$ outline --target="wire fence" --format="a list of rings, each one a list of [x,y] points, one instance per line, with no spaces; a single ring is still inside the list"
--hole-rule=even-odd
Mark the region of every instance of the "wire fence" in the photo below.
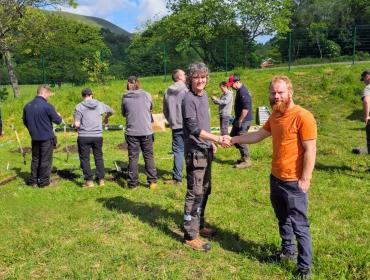
[[[346,29],[329,29],[323,28],[294,30],[283,36],[273,38],[265,44],[252,43],[241,36],[230,36],[209,41],[193,41],[186,47],[179,48],[177,42],[164,42],[146,46],[137,49],[127,48],[125,58],[119,63],[112,60],[104,50],[100,50],[100,60],[108,62],[109,66],[105,74],[109,78],[121,79],[133,74],[138,76],[163,75],[167,79],[171,71],[176,68],[185,68],[191,63],[197,61],[205,61],[213,71],[231,71],[237,67],[261,68],[276,67],[286,67],[290,70],[291,66],[340,62],[353,63],[370,60],[370,24]],[[86,82],[89,78],[89,70],[83,67],[83,61],[90,59],[93,52],[85,53],[75,49],[62,49],[50,49],[38,55],[28,56],[15,56],[13,60],[15,71],[21,83],[42,83],[59,84],[63,82],[69,82],[79,84]],[[9,84],[10,80],[5,62],[3,60],[0,64],[0,84]]]

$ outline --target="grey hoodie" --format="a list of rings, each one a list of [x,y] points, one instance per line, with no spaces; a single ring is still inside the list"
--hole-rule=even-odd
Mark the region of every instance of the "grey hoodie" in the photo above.
[[[133,136],[147,136],[153,134],[152,125],[152,117],[151,113],[153,105],[151,95],[147,92],[143,90],[139,89],[140,90],[130,90],[125,94],[123,95],[122,102],[121,110],[122,114],[126,119],[126,135]]]
[[[171,85],[167,90],[164,96],[163,101],[163,112],[172,130],[173,129],[182,129],[183,125],[182,120],[182,112],[181,107],[182,101],[185,95],[189,90],[183,82],[179,81]]]
[[[78,104],[75,109],[74,116],[75,121],[80,122],[80,127],[78,130],[78,137],[102,137],[103,128],[102,123],[102,114],[107,113],[113,114],[113,110],[108,106],[101,102],[95,99],[91,99],[89,100],[85,100]]]

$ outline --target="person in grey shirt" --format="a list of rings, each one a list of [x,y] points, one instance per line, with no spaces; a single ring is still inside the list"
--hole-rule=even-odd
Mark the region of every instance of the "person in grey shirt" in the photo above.
[[[213,158],[213,153],[216,152],[217,148],[214,142],[222,143],[222,136],[217,136],[210,133],[210,113],[207,92],[204,90],[208,82],[209,75],[207,66],[203,63],[190,64],[187,75],[187,85],[190,91],[185,96],[182,103],[183,127],[185,143],[185,157],[187,176],[187,191],[185,199],[184,214],[184,244],[195,250],[206,251],[210,250],[210,244],[199,238],[199,235],[206,237],[210,237],[215,234],[215,230],[205,225],[205,210],[209,196],[211,192],[211,165]]]
[[[220,134],[223,135],[228,135],[228,131],[229,121],[231,117],[232,107],[232,102],[233,100],[232,95],[232,91],[228,90],[227,83],[223,81],[219,84],[220,90],[221,88],[222,93],[219,98],[212,96],[211,98],[214,104],[218,104],[219,105],[220,125]]]
[[[166,91],[164,95],[163,102],[163,113],[167,120],[172,130],[172,151],[174,156],[173,171],[172,180],[166,180],[165,183],[168,184],[181,185],[183,176],[184,158],[184,140],[183,131],[182,112],[181,107],[182,101],[185,95],[189,91],[185,84],[186,80],[186,76],[184,71],[180,69],[175,69],[172,74],[172,78],[174,82]]]
[[[140,88],[140,82],[136,76],[131,76],[128,78],[127,89],[127,93],[123,95],[121,109],[123,117],[126,118],[126,125],[125,138],[128,145],[128,154],[129,160],[127,180],[128,186],[130,188],[134,188],[138,186],[138,162],[140,150],[141,148],[143,154],[145,165],[145,169],[147,177],[147,181],[150,189],[155,189],[157,186],[157,171],[155,167],[153,152],[153,148],[154,136],[152,128],[152,117],[151,113],[153,105],[151,95]]]
[[[370,154],[370,69],[363,71],[361,75],[361,81],[363,81],[365,85],[365,87],[362,93],[361,100],[362,98],[363,108],[363,119],[365,123],[366,136],[367,140],[367,146],[368,154]]]
[[[113,110],[108,106],[101,102],[93,98],[93,92],[89,87],[81,91],[83,101],[76,106],[74,114],[74,124],[77,128],[78,132],[78,140],[77,138],[79,156],[80,160],[80,165],[83,171],[83,175],[85,180],[84,187],[93,187],[93,174],[90,165],[90,151],[92,148],[96,169],[96,176],[99,186],[105,186],[104,178],[105,174],[102,148],[103,142],[103,124],[108,124],[108,118],[113,114]],[[105,116],[103,121],[103,115]]]

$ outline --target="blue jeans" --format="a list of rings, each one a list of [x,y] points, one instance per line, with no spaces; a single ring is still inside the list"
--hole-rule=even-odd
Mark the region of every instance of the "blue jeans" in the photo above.
[[[307,194],[301,191],[298,186],[298,181],[283,181],[270,174],[270,199],[279,223],[279,230],[282,241],[282,249],[292,254],[294,253],[294,237],[295,235],[298,245],[298,256],[297,261],[299,270],[303,272],[310,270],[312,263],[312,246],[309,227],[309,221],[307,217],[308,198]]]
[[[182,181],[183,176],[184,162],[184,141],[183,130],[181,129],[173,129],[172,132],[172,151],[174,156],[173,171],[173,179],[177,181]]]

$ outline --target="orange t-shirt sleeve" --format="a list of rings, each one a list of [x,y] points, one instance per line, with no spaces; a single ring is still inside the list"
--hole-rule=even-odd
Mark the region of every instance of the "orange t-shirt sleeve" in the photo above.
[[[270,116],[263,126],[263,129],[271,133]]]
[[[305,113],[301,115],[299,123],[299,131],[300,137],[303,141],[317,139],[317,127],[316,122],[313,116],[310,112],[305,112]]]

